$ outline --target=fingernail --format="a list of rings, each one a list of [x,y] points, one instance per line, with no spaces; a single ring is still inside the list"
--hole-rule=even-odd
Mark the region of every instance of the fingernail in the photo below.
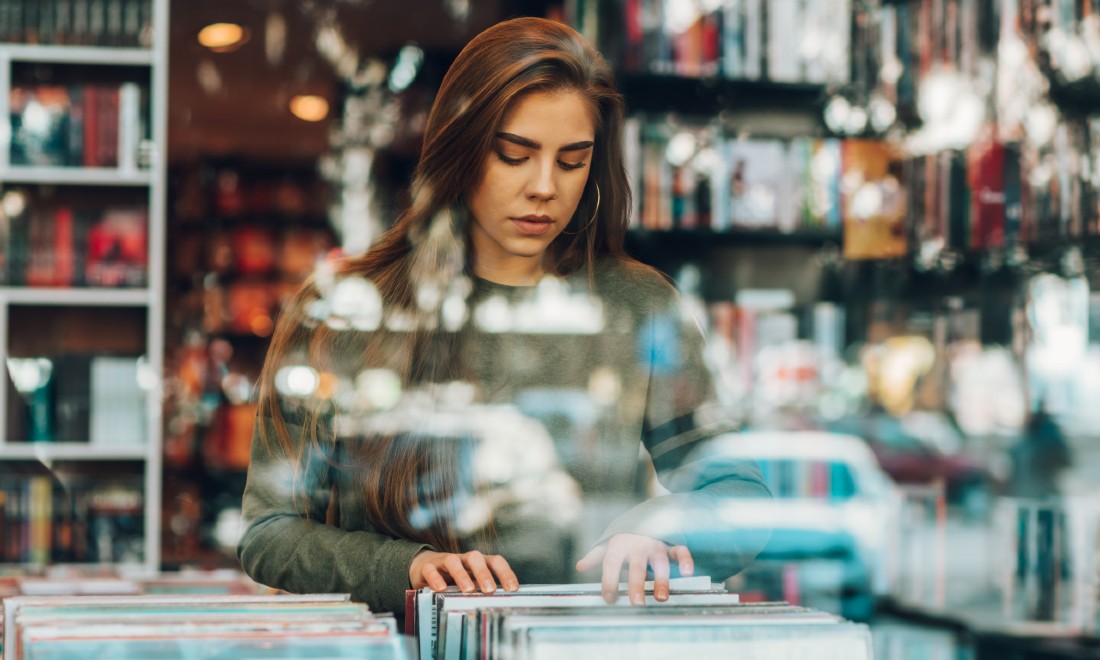
[[[612,591],[604,591],[603,596],[604,600],[610,604],[612,604],[616,602],[618,594]]]
[[[465,593],[469,593],[475,590],[475,586],[471,584],[467,584],[462,587],[462,591]]]
[[[514,591],[518,590],[519,584],[515,581],[509,581],[507,584],[506,588],[510,591]]]
[[[492,593],[495,589],[495,583],[491,581],[484,581],[482,584],[482,590],[487,593]]]
[[[644,600],[644,596],[640,594],[634,594],[630,596],[630,602],[634,605],[643,605],[645,601]]]
[[[669,595],[667,590],[662,589],[655,591],[654,595],[656,600],[663,601],[668,599]]]

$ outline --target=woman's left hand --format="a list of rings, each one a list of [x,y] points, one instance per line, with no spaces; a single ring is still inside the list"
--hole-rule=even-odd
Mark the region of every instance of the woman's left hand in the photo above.
[[[659,601],[667,601],[669,594],[670,560],[676,561],[681,575],[686,577],[692,575],[694,567],[690,551],[685,545],[669,546],[660,540],[641,535],[624,533],[614,535],[605,543],[594,548],[576,564],[577,571],[585,571],[602,563],[602,593],[606,602],[613,604],[618,600],[621,570],[625,562],[628,567],[628,596],[630,604],[641,605],[645,603],[644,585],[648,569],[652,571],[654,584],[654,598]]]

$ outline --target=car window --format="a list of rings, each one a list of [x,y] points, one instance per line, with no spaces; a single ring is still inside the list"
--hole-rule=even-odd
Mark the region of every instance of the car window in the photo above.
[[[873,435],[873,441],[896,450],[917,453],[928,453],[929,449],[921,440],[908,432],[900,420],[892,417],[884,417],[879,419],[875,425],[875,431]]]
[[[796,460],[792,459],[758,459],[757,462],[760,467],[766,483],[776,499],[800,499],[805,498],[816,499],[843,500],[856,496],[856,486],[851,469],[847,464],[833,461]]]
[[[900,424],[909,435],[920,439],[926,445],[934,447],[946,454],[956,453],[961,448],[964,439],[962,433],[952,421],[941,413],[921,412],[914,412],[901,419]]]

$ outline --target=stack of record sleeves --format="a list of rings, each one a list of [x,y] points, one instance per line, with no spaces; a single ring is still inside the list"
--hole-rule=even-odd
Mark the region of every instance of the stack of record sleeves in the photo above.
[[[149,659],[354,658],[373,660],[408,660],[415,652],[408,638],[399,635],[393,615],[372,613],[364,604],[351,602],[346,594],[292,595],[237,595],[40,596],[16,596],[5,599],[3,660],[57,660],[75,658]]]
[[[625,604],[609,605],[602,600],[599,584],[525,586],[515,593],[465,594],[453,589],[438,593],[426,589],[410,592],[405,631],[417,635],[421,660],[482,660],[621,659],[689,657],[693,660],[727,658],[801,658],[857,660],[872,658],[872,643],[869,628],[831,614],[781,602],[741,603],[738,596],[704,578],[672,579],[669,600],[660,603],[652,597],[652,583],[647,583],[646,607]]]

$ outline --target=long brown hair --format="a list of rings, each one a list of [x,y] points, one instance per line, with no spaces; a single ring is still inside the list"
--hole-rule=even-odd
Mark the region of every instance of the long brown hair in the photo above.
[[[276,373],[284,364],[305,361],[321,373],[344,372],[382,363],[399,375],[404,387],[443,382],[458,377],[461,371],[457,348],[462,333],[440,329],[437,310],[423,304],[424,289],[441,289],[470,271],[466,242],[469,215],[463,197],[479,180],[506,112],[520,96],[533,91],[574,91],[587,100],[594,119],[595,139],[588,182],[568,229],[549,246],[550,262],[561,276],[586,268],[591,283],[596,259],[602,255],[628,260],[623,246],[632,199],[622,155],[624,105],[607,62],[574,30],[558,22],[530,17],[505,21],[483,31],[464,48],[445,75],[427,123],[419,161],[411,186],[411,205],[364,255],[343,259],[338,268],[338,277],[361,277],[375,286],[387,311],[400,311],[419,319],[412,331],[388,332],[382,327],[368,341],[359,333],[335,329],[316,319],[317,304],[325,294],[315,277],[304,286],[280,318],[261,377],[260,416],[270,417],[277,441],[295,464],[299,477],[307,448],[322,445],[322,409],[331,404],[321,395],[303,412],[303,438],[291,438],[275,384]],[[430,443],[399,441],[401,435],[371,440],[357,458],[383,473],[362,479],[370,517],[390,519],[383,531],[430,543],[442,550],[458,551],[458,535],[442,516],[426,532],[407,519],[418,493],[438,493],[459,487],[458,478],[435,450],[421,450]],[[260,435],[269,442],[263,425]]]

